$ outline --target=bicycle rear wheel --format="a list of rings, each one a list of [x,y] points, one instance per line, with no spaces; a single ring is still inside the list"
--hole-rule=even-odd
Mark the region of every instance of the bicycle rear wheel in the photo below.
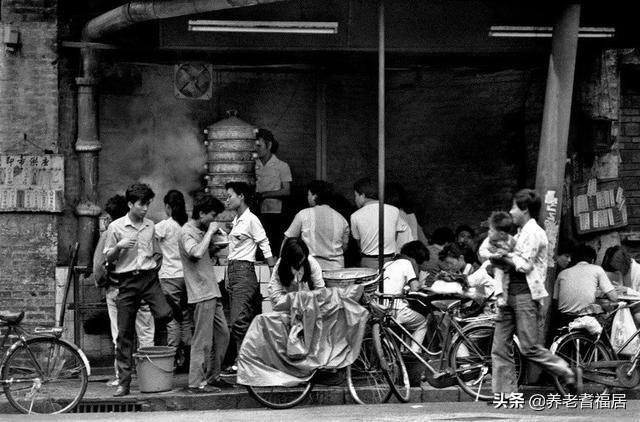
[[[399,401],[405,403],[409,401],[410,395],[410,382],[408,373],[400,349],[393,336],[383,329],[378,324],[374,329],[373,334],[374,344],[382,365],[383,372],[387,378],[388,382]],[[377,335],[375,330],[380,331]]]
[[[86,390],[88,382],[87,371],[84,362],[76,350],[64,342],[54,337],[40,337],[28,340],[11,351],[8,355],[0,371],[0,376],[3,381],[3,389],[10,404],[22,413],[33,413],[50,414],[67,412],[73,409],[82,398]]]
[[[586,364],[594,362],[612,360],[613,356],[609,348],[600,342],[596,342],[593,338],[583,333],[575,332],[563,337],[556,343],[552,344],[551,351],[569,363],[569,366],[573,368],[581,368],[585,372],[591,372],[584,368]],[[583,389],[585,393],[602,393],[610,387],[591,382],[587,382],[583,384]],[[567,386],[561,378],[554,376],[553,379],[558,392],[565,395],[573,392]],[[612,378],[616,377],[615,371],[607,368],[603,368],[598,371],[601,375],[608,375]]]
[[[456,379],[461,389],[476,400],[483,400],[487,401],[493,398],[491,383],[491,351],[493,340],[494,326],[476,326],[463,330],[464,336],[459,336],[451,346],[450,359],[450,364],[455,373]]]
[[[251,386],[247,385],[246,387],[251,396],[264,406],[275,409],[285,409],[293,407],[301,403],[309,394],[313,387],[313,382],[311,380],[293,387],[275,386],[269,386],[265,387]]]
[[[348,387],[351,395],[355,402],[361,404],[375,404],[387,402],[393,393],[392,388],[389,383],[388,378],[383,369],[383,364],[378,354],[374,339],[377,336],[379,342],[380,331],[380,327],[378,323],[374,323],[369,332],[365,334],[358,357],[347,369],[346,374]]]

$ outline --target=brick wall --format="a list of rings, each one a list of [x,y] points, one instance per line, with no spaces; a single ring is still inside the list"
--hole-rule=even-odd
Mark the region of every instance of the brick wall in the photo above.
[[[621,93],[622,99],[620,117],[620,132],[617,140],[619,144],[622,162],[620,175],[625,194],[629,220],[629,225],[625,231],[640,231],[640,85],[637,81],[640,76],[640,66],[627,66],[622,73],[621,82]]]
[[[57,40],[56,1],[17,1],[2,1],[0,12],[3,26],[10,25],[19,31],[22,45],[18,52],[12,52],[0,51],[0,153],[36,153],[48,148],[57,153],[58,133],[58,101]],[[55,268],[57,260],[57,216],[48,214],[10,213],[0,213],[0,296],[3,310],[26,310],[28,323],[52,322],[55,314]],[[28,141],[24,141],[25,133]]]

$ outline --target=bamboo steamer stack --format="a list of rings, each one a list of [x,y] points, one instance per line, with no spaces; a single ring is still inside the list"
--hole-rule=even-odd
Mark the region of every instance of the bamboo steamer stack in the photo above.
[[[224,203],[226,199],[226,191],[224,187],[226,183],[234,181],[245,182],[255,186],[255,160],[253,155],[256,127],[238,118],[235,109],[227,111],[228,117],[213,124],[205,129],[207,153],[206,175],[207,185],[207,191]],[[235,216],[232,211],[227,210],[218,216],[217,220],[221,222],[231,222]]]

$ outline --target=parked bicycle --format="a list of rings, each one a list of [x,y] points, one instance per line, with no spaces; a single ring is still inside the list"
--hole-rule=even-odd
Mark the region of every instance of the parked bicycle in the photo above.
[[[36,328],[32,334],[19,325],[25,316],[23,312],[0,312],[0,329],[6,329],[0,347],[3,351],[8,339],[18,338],[7,350],[0,364],[0,382],[10,404],[22,413],[37,413],[50,414],[67,412],[73,409],[82,398],[86,390],[90,373],[90,365],[84,353],[76,346],[60,338],[64,329],[59,327],[49,328]]]
[[[640,385],[640,348],[631,356],[625,356],[622,352],[627,346],[636,341],[640,333],[640,328],[620,346],[616,348],[612,344],[609,334],[605,328],[599,335],[590,334],[586,329],[571,330],[567,327],[562,328],[563,333],[554,340],[550,350],[564,359],[573,367],[582,368],[583,387],[585,392],[596,393],[605,393],[614,388],[630,389]],[[638,297],[619,297],[620,303],[613,311],[605,314],[604,319],[611,318],[617,310],[631,307],[640,302]],[[554,376],[554,382],[557,388],[563,395],[570,392],[560,378]],[[592,314],[588,316],[598,316]]]
[[[54,327],[50,328],[37,327],[31,332],[20,326],[26,312],[0,312],[0,331],[5,331],[0,346],[0,351],[8,347],[0,363],[0,383],[10,404],[21,413],[34,413],[49,414],[69,412],[80,402],[86,390],[90,373],[90,365],[84,353],[77,346],[62,339],[66,301],[74,275],[79,246],[76,242],[70,249],[69,269],[64,289],[62,305]]]
[[[405,355],[413,356],[428,371],[426,379],[434,386],[438,388],[449,385],[445,380],[452,377],[461,389],[475,400],[491,400],[493,396],[491,388],[491,350],[495,325],[493,315],[480,315],[485,304],[486,300],[473,304],[476,297],[468,294],[454,295],[431,294],[423,292],[412,292],[406,296],[402,295],[379,295],[386,304],[384,315],[380,322],[381,336],[399,345]],[[419,345],[421,353],[414,352],[410,346],[415,340],[409,331],[394,318],[394,302],[404,298],[408,300],[410,305],[433,320],[437,328]],[[404,359],[396,346],[396,360],[401,367],[394,372],[398,374],[391,382],[391,388],[400,401],[408,402],[410,392],[410,380],[404,376]],[[523,371],[523,361],[520,354],[517,339],[514,339],[514,359],[516,363],[516,372],[519,379]],[[467,310],[473,305],[474,310]]]

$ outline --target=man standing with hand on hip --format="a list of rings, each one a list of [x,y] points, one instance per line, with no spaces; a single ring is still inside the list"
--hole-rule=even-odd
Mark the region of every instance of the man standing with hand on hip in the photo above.
[[[576,381],[575,373],[565,361],[542,346],[538,338],[538,314],[541,300],[549,296],[545,286],[547,267],[547,254],[548,240],[545,232],[536,222],[541,206],[541,197],[533,189],[522,189],[515,194],[510,212],[514,222],[518,227],[518,233],[514,236],[516,243],[512,253],[503,258],[491,258],[492,263],[509,269],[509,278],[504,292],[497,294],[499,306],[492,348],[492,390],[494,394],[512,394],[518,391],[513,352],[513,335],[517,334],[519,339],[523,356],[554,375],[563,378],[567,385],[580,389],[580,380]]]
[[[231,333],[235,341],[236,347],[239,352],[243,340],[255,313],[253,305],[260,294],[259,285],[255,271],[256,251],[259,246],[271,271],[275,263],[265,231],[259,219],[249,209],[248,205],[252,198],[252,189],[248,184],[241,182],[230,182],[225,185],[227,193],[226,207],[236,213],[229,236],[228,275],[228,286],[230,297],[230,303]]]
[[[179,243],[180,258],[182,262],[189,305],[194,303],[194,331],[191,343],[190,364],[188,382],[188,391],[194,393],[219,391],[221,387],[232,386],[220,378],[221,366],[229,341],[229,333],[221,299],[221,293],[216,280],[212,261],[209,252],[209,247],[213,236],[219,229],[219,225],[214,220],[218,214],[224,211],[224,206],[220,201],[208,194],[199,194],[194,200],[192,218],[181,229]]]
[[[169,322],[172,318],[172,312],[161,289],[158,277],[158,271],[161,265],[162,255],[154,237],[154,223],[145,217],[150,203],[155,195],[147,184],[135,183],[126,190],[125,196],[130,212],[109,224],[104,250],[107,262],[115,262],[115,269],[111,275],[119,281],[119,292],[116,300],[118,327],[118,335],[116,343],[116,364],[121,382],[113,396],[117,397],[128,395],[130,391],[135,324],[136,316],[142,299],[148,303],[154,317],[162,323]]]

